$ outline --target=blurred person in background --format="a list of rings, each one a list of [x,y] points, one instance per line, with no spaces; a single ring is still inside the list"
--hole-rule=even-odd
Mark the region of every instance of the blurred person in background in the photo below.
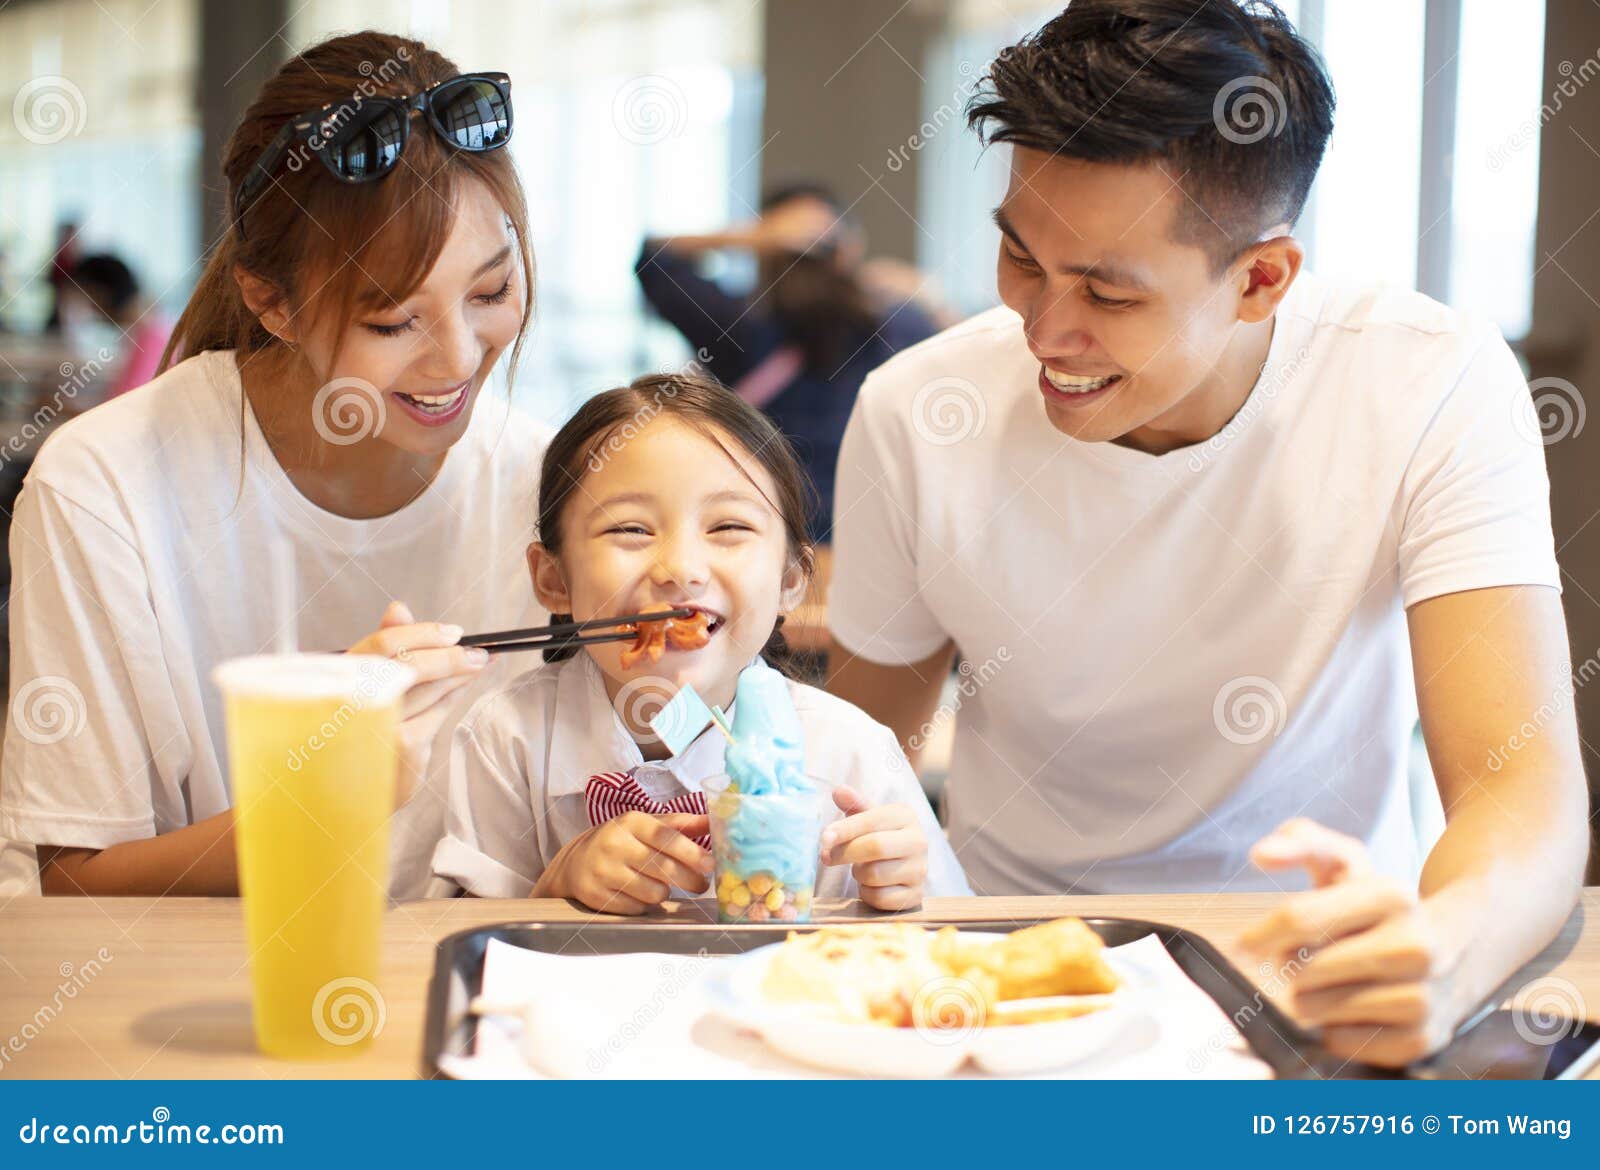
[[[52,290],[50,312],[44,327],[46,333],[55,333],[60,330],[62,322],[62,308],[65,290],[69,287],[72,271],[78,259],[80,226],[76,221],[71,219],[60,222],[57,231],[57,240],[47,277]]]
[[[912,295],[927,286],[910,267],[894,261],[865,261],[865,238],[834,194],[816,183],[797,183],[768,191],[755,221],[710,233],[646,239],[635,269],[647,301],[684,336],[708,371],[750,404],[764,410],[796,447],[818,492],[809,516],[811,538],[826,543],[830,529],[839,445],[859,388],[867,373],[901,350],[934,334],[949,318],[931,299]],[[758,269],[754,289],[742,295],[701,274],[700,263],[710,253],[725,250],[752,252]]]
[[[81,260],[74,267],[64,295],[63,312],[69,324],[80,312],[116,328],[123,339],[119,364],[108,379],[105,398],[112,398],[149,382],[156,374],[174,325],[155,304],[144,297],[139,282],[127,264],[112,254],[93,254]]]

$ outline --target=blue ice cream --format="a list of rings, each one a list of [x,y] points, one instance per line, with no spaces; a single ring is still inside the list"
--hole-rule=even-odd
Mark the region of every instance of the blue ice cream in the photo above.
[[[816,877],[823,812],[820,794],[805,774],[802,730],[787,679],[760,659],[741,673],[736,686],[730,744],[724,749],[724,769],[730,781],[728,790],[712,798],[712,839],[717,862],[719,914],[723,921],[807,921]]]
[[[804,774],[803,733],[786,678],[760,659],[742,671],[737,681],[732,724],[733,742],[725,750],[725,770],[741,793],[753,795],[794,792],[809,788]]]

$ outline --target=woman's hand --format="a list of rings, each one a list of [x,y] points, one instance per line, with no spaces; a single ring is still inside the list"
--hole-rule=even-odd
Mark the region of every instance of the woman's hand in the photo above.
[[[489,659],[487,652],[477,647],[465,648],[456,645],[464,632],[458,626],[416,621],[406,604],[395,600],[386,608],[377,631],[350,647],[350,653],[375,654],[398,661],[416,671],[417,681],[404,693],[400,729],[400,765],[395,807],[405,804],[426,775],[432,743],[447,714],[450,698],[482,671]]]
[[[532,896],[572,898],[598,912],[637,915],[665,900],[674,887],[696,895],[708,890],[713,857],[693,840],[710,832],[707,815],[671,814],[659,816],[632,810],[591,829],[568,843],[555,857],[533,888]]]
[[[1305,868],[1318,888],[1289,896],[1239,937],[1242,946],[1279,966],[1279,981],[1290,990],[1290,1014],[1305,1026],[1321,1028],[1324,1045],[1337,1054],[1376,1065],[1401,1066],[1423,1058],[1447,1044],[1470,1004],[1461,1003],[1455,975],[1474,926],[1439,900],[1419,899],[1413,890],[1373,872],[1363,843],[1304,818],[1285,823],[1253,846],[1252,859],[1265,871]]]
[[[928,843],[914,810],[903,804],[872,806],[858,791],[843,785],[834,789],[833,801],[846,816],[823,829],[821,859],[824,865],[850,864],[863,903],[883,911],[913,909],[921,904],[928,867]]]

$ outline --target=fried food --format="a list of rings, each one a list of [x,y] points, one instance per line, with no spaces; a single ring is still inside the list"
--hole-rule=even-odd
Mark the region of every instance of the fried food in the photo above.
[[[1102,957],[1103,941],[1078,918],[1065,918],[1015,931],[999,939],[973,939],[948,926],[939,932],[934,944],[935,958],[950,971],[962,973],[982,972],[993,976],[998,984],[998,998],[1008,1000],[1065,995],[1103,994],[1116,990],[1120,981]]]
[[[697,611],[687,618],[658,619],[625,624],[618,631],[635,633],[635,641],[621,651],[621,665],[625,670],[631,669],[646,657],[653,664],[659,662],[669,645],[675,650],[693,650],[705,646],[709,640],[709,619],[705,613]],[[646,605],[641,612],[670,612],[675,606],[659,602]]]
[[[844,1022],[925,1028],[969,1028],[975,1025],[1010,1026],[1071,1018],[1105,1008],[1120,981],[1103,958],[1103,942],[1080,919],[1063,919],[1020,930],[1001,938],[975,938],[949,926],[935,933],[908,922],[829,927],[807,934],[790,934],[767,970],[764,992],[773,1001],[817,1005]],[[1007,1001],[1047,997],[1071,997],[1061,1002],[1004,1010]]]

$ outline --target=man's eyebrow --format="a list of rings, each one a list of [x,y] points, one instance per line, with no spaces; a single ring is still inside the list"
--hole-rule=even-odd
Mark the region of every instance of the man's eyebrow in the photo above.
[[[512,250],[511,245],[507,244],[484,263],[473,273],[473,280],[502,265],[509,257]]]
[[[1054,270],[1060,273],[1088,277],[1117,287],[1146,292],[1153,291],[1150,284],[1130,270],[1115,263],[1103,259],[1088,265],[1061,265]],[[992,215],[996,227],[1017,246],[1030,256],[1034,255],[1009,220],[1003,208],[996,208]]]

